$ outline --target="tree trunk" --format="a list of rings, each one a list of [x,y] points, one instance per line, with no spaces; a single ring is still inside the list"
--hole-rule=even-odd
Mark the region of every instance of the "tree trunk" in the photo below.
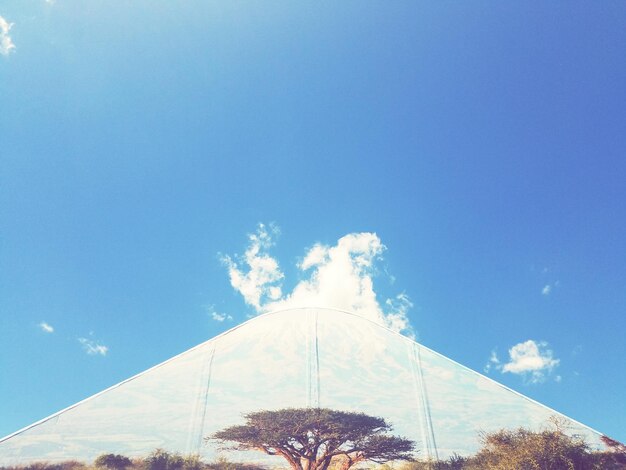
[[[329,467],[332,461],[332,458],[326,458],[316,462],[316,466],[315,470],[328,470]]]
[[[300,461],[294,458],[287,452],[277,448],[276,453],[286,459],[290,465],[294,470],[305,470],[302,466]]]
[[[352,457],[346,455],[339,468],[339,470],[347,470],[351,468],[354,465],[364,460],[363,456],[359,455],[354,458],[350,458]]]

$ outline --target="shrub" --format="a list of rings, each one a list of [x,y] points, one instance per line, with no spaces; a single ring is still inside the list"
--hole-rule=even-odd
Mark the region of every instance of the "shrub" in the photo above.
[[[184,459],[178,454],[171,454],[162,449],[155,449],[143,462],[143,466],[145,470],[182,470],[184,462]]]
[[[131,466],[132,464],[131,460],[125,456],[114,454],[103,454],[98,457],[94,462],[95,467],[102,467],[107,468],[111,470],[123,470],[127,467]]]

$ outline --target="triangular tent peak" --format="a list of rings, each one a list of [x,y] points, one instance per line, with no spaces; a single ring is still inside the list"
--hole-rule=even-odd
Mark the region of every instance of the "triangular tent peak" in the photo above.
[[[479,448],[479,433],[519,427],[542,429],[553,415],[564,416],[409,339],[357,315],[327,308],[303,308],[279,311],[259,316],[146,371],[0,440],[0,465],[24,464],[36,461],[55,462],[72,459],[90,462],[103,453],[123,454],[130,457],[147,455],[156,448],[214,459],[219,449],[203,439],[226,427],[241,423],[243,413],[289,407],[319,407],[360,412],[381,417],[394,426],[394,433],[416,441],[420,457],[442,458],[455,453],[466,456]],[[601,433],[569,419],[568,433],[581,435],[594,447],[601,447]]]

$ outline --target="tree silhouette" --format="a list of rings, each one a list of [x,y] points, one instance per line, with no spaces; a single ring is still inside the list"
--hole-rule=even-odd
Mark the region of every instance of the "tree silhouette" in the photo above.
[[[415,443],[405,438],[387,434],[392,428],[383,418],[370,416],[363,413],[348,412],[319,408],[290,408],[273,411],[259,411],[244,415],[247,424],[228,427],[207,438],[216,440],[229,449],[240,450],[258,450],[270,455],[281,455],[294,470],[327,470],[332,461],[339,465],[340,470],[346,470],[359,462],[366,461],[382,463],[394,460],[412,460]],[[226,446],[228,442],[236,444]]]

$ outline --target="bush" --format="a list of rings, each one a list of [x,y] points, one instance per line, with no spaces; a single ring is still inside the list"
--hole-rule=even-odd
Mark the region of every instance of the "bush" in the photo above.
[[[238,462],[231,462],[221,456],[217,461],[207,464],[205,468],[208,470],[265,470],[265,467],[260,466],[253,464],[246,464]]]
[[[145,470],[182,470],[184,462],[184,459],[178,454],[171,454],[162,449],[155,449],[143,462],[143,466]]]
[[[0,470],[79,470],[86,469],[88,465],[74,460],[70,460],[59,463],[36,462],[26,465],[0,467]]]
[[[513,468],[521,470],[539,468],[543,470],[584,469],[588,460],[589,448],[583,439],[569,436],[559,430],[551,431],[534,432],[521,428],[513,431],[503,430],[483,436],[483,447],[476,456],[477,459],[485,469],[492,469]]]
[[[131,460],[125,456],[114,454],[102,454],[95,460],[94,465],[97,467],[103,467],[112,470],[123,470],[127,467],[131,466],[132,464]]]
[[[206,468],[206,466],[200,459],[199,455],[191,455],[183,457],[182,470],[202,470]]]
[[[602,438],[608,449],[602,452],[592,451],[582,438],[565,434],[561,429],[565,423],[554,421],[557,429],[535,432],[522,428],[515,430],[502,430],[492,433],[484,434],[481,439],[483,446],[474,456],[464,457],[455,455],[444,461],[417,461],[404,465],[400,470],[598,470],[626,470],[626,446],[608,438]]]

